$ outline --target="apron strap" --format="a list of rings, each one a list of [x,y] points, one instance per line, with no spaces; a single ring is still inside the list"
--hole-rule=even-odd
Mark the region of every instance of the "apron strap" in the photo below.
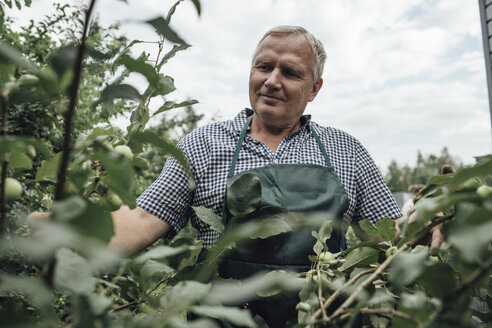
[[[251,115],[247,120],[243,128],[239,137],[233,157],[230,167],[228,175],[228,178],[232,178],[234,175],[237,160],[246,134],[253,117],[253,115]]]
[[[311,124],[309,124],[310,130],[315,138],[322,153],[325,159],[327,166],[327,167],[331,167],[331,163],[329,157],[323,144],[320,139],[320,138],[315,130]]]

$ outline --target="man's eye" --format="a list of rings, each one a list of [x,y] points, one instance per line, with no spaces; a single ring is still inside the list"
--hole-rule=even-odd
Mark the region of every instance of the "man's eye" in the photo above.
[[[286,69],[285,71],[284,69],[284,74],[285,76],[294,77],[298,77],[299,75],[298,73],[292,70],[288,69]]]
[[[255,67],[258,69],[262,71],[265,71],[269,70],[269,65],[263,64],[259,64]]]

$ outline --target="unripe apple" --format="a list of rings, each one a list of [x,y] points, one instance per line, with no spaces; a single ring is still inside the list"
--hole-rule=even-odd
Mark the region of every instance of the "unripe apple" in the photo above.
[[[35,158],[36,156],[36,152],[35,148],[31,145],[28,145],[26,148],[26,152],[29,157],[31,158]]]
[[[391,256],[397,251],[397,247],[396,246],[393,246],[389,247],[386,251],[386,256],[387,258]]]
[[[296,306],[296,310],[299,311],[305,312],[309,312],[311,308],[311,305],[307,303],[303,302],[299,302]]]
[[[481,185],[481,186],[477,188],[476,192],[480,197],[485,198],[491,195],[492,195],[492,187],[487,185]]]
[[[476,178],[473,177],[465,181],[462,185],[463,189],[471,189],[475,190],[482,185],[480,181]]]
[[[22,193],[22,186],[19,181],[13,178],[6,178],[5,183],[5,192],[6,200],[10,202],[17,200],[21,197]]]
[[[115,152],[124,156],[127,160],[131,160],[133,157],[133,153],[130,147],[129,147],[125,145],[119,145],[114,148],[114,150]]]
[[[335,255],[333,253],[326,251],[328,252],[322,252],[319,256],[319,260],[322,262],[326,262],[335,260]]]
[[[101,204],[105,207],[109,209],[111,211],[115,211],[119,209],[123,204],[123,203],[119,196],[110,190],[101,198]]]

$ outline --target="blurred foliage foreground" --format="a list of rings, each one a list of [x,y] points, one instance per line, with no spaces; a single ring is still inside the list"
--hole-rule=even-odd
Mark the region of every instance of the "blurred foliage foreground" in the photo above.
[[[1,181],[0,325],[7,327],[218,327],[217,319],[248,327],[262,327],[266,324],[247,310],[233,306],[254,298],[270,297],[282,293],[298,293],[297,320],[290,324],[302,327],[348,327],[361,318],[365,326],[384,327],[484,327],[492,325],[491,300],[492,187],[485,185],[492,171],[492,156],[482,158],[474,167],[461,169],[456,173],[431,177],[421,191],[411,220],[405,217],[400,220],[401,238],[395,241],[395,224],[387,218],[374,225],[362,220],[357,226],[343,227],[332,225],[334,221],[322,214],[306,217],[279,209],[272,210],[260,220],[245,220],[259,215],[258,204],[261,197],[261,187],[257,176],[245,174],[227,192],[228,207],[234,216],[228,226],[224,227],[219,216],[209,209],[201,207],[193,208],[197,215],[221,235],[201,263],[195,263],[203,245],[190,225],[170,241],[161,241],[135,256],[123,257],[109,250],[106,245],[114,232],[110,212],[124,205],[135,208],[135,196],[153,179],[147,172],[171,154],[187,169],[186,159],[163,130],[145,127],[151,117],[174,108],[186,108],[192,119],[176,125],[195,124],[197,119],[190,108],[196,101],[175,102],[166,98],[175,90],[173,79],[161,73],[161,68],[179,51],[189,47],[168,24],[180,1],[176,2],[165,16],[149,21],[159,35],[157,58],[150,65],[147,53],[133,58],[129,49],[140,41],[128,42],[114,34],[117,28],[105,29],[89,17],[95,1],[82,11],[59,5],[55,21],[44,21],[20,32],[9,30],[9,20],[3,16],[3,6],[12,6],[12,2],[3,0],[0,4],[3,26],[0,47],[0,88],[2,123],[0,131]],[[239,244],[253,238],[266,238],[307,226],[312,226],[314,239],[311,270],[297,274],[288,272],[262,273],[243,281],[223,280],[216,275],[216,268],[222,256]],[[335,229],[345,229],[350,248],[336,254],[327,252],[326,241]],[[440,249],[427,247],[429,230],[439,224],[443,225],[446,240]],[[33,210],[51,210],[53,220],[28,223],[26,217]],[[125,132],[114,127],[108,119],[117,114],[128,114],[131,119]],[[133,74],[142,75],[148,83],[143,94],[124,81]],[[34,112],[38,122],[27,129],[17,121]],[[161,101],[159,108],[151,111],[148,106],[153,98]],[[66,31],[69,35],[58,39],[48,37]],[[188,314],[194,314],[198,319],[187,321]],[[200,2],[192,1],[199,14]],[[377,241],[366,241],[373,236]]]

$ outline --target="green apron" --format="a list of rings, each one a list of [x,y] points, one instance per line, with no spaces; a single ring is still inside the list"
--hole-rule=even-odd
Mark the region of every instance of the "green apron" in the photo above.
[[[238,141],[227,179],[227,188],[244,173],[255,173],[260,180],[262,189],[262,196],[259,207],[272,206],[282,207],[292,212],[307,214],[318,212],[326,213],[331,217],[341,219],[348,206],[348,197],[330,162],[328,155],[315,130],[310,126],[312,132],[326,161],[326,167],[312,164],[273,164],[245,171],[235,175],[235,167],[248,127],[252,120],[252,115],[245,124]],[[219,265],[219,273],[221,277],[226,278],[243,279],[261,271],[284,270],[299,272],[309,271],[311,264],[307,256],[314,254],[313,249],[316,240],[312,235],[313,227],[306,227],[293,232],[285,233],[265,239],[255,239],[239,245],[235,250],[226,255]],[[258,314],[263,317],[270,327],[284,327],[287,320],[295,318],[297,313],[295,307],[298,302],[298,295],[282,295],[253,301],[247,304],[253,314]],[[330,239],[327,243],[331,252],[338,252],[341,248],[345,248],[345,240],[342,232],[334,230]],[[225,204],[223,218],[226,224],[229,217]],[[224,323],[224,327],[232,327],[229,323]]]

